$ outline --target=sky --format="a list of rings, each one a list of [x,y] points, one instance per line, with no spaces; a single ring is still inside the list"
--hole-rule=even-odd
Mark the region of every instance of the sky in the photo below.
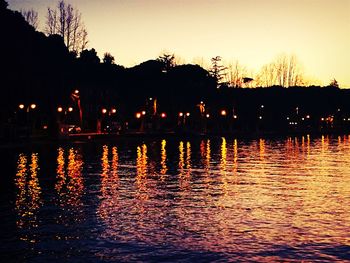
[[[67,1],[81,11],[89,36],[89,48],[95,48],[101,59],[106,51],[115,57],[116,63],[128,67],[156,58],[164,52],[173,53],[184,63],[193,63],[203,60],[209,65],[211,57],[220,56],[226,64],[236,61],[245,66],[252,74],[257,73],[263,65],[269,63],[280,54],[296,55],[307,77],[321,85],[327,85],[334,77],[342,87],[350,87],[350,0],[102,0],[71,0]],[[39,12],[39,18],[42,31],[48,6],[54,7],[58,1],[48,0],[7,0],[11,10],[33,9]]]

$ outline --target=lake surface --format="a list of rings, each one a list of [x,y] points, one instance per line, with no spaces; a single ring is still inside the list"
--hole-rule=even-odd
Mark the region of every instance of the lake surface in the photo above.
[[[350,261],[350,135],[335,137],[294,137],[278,139],[246,139],[224,138],[198,139],[174,138],[144,139],[122,139],[106,143],[45,144],[13,148],[1,148],[0,206],[1,226],[0,244],[1,262],[218,262],[256,261],[319,262]]]

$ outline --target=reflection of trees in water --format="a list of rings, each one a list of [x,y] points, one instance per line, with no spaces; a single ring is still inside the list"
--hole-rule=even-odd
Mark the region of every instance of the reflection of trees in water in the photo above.
[[[18,216],[16,224],[21,229],[29,229],[38,227],[38,223],[37,214],[39,209],[42,204],[41,195],[41,188],[39,184],[38,175],[39,166],[38,161],[38,153],[32,153],[30,157],[30,163],[28,163],[28,156],[22,153],[18,157],[17,166],[17,170],[16,174],[15,183],[17,190],[15,209]],[[27,241],[35,241],[34,237],[31,237],[27,234],[21,238]]]

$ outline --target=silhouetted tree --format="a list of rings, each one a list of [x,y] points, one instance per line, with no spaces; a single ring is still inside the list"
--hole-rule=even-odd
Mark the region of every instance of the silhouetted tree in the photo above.
[[[300,65],[298,64],[296,56],[293,55],[289,56],[283,54],[280,55],[271,63],[263,66],[260,72],[257,77],[257,81],[259,86],[270,87],[276,85],[280,86],[285,87],[299,86],[303,84],[303,80],[304,78],[301,69]]]
[[[219,56],[217,56],[211,59],[212,65],[211,69],[208,71],[212,74],[211,75],[215,80],[218,86],[217,85],[218,89],[220,85],[224,84],[223,80],[225,75],[226,75],[225,71],[227,68],[222,65],[221,62],[222,58]]]
[[[243,77],[242,79],[244,84],[246,84],[250,83],[255,79],[248,77]]]
[[[332,87],[339,88],[339,86],[338,82],[335,78],[330,82],[329,86]]]
[[[238,61],[237,60],[234,64],[230,64],[228,67],[229,75],[229,82],[231,87],[236,88],[242,87],[244,82],[243,79],[243,78],[247,73],[247,72],[246,68],[241,65],[240,65]]]
[[[69,50],[78,53],[85,49],[87,46],[88,41],[87,38],[87,32],[83,22],[81,18],[81,13],[70,4],[66,4],[63,0],[58,2],[56,9],[48,8],[45,32],[49,35],[58,34],[64,39],[65,44]]]
[[[111,65],[115,63],[115,59],[110,53],[106,52],[105,54],[104,52],[103,62],[104,64],[108,64]]]
[[[100,60],[98,56],[97,57],[97,52],[93,48],[89,50],[86,49],[84,50],[80,53],[80,61],[84,64],[99,64],[100,62]]]
[[[28,10],[21,10],[21,13],[24,18],[29,24],[30,25],[36,30],[37,30],[38,26],[38,12],[32,9]]]
[[[176,66],[175,59],[175,55],[173,54],[168,54],[164,53],[163,55],[159,56],[157,60],[163,63],[163,70],[167,72],[171,69],[171,68]]]
[[[0,0],[0,10],[5,10],[7,8],[8,4],[6,1],[2,0]]]

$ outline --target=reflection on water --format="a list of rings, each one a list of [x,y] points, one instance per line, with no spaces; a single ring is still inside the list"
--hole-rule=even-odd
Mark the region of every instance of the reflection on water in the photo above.
[[[82,174],[83,164],[82,155],[75,149],[71,147],[68,151],[68,161],[66,158],[64,148],[58,147],[57,165],[56,174],[57,178],[55,188],[58,194],[59,198],[60,205],[64,207],[68,206],[71,207],[78,207],[82,205],[81,201],[81,197],[83,193],[84,189]],[[68,162],[66,166],[66,161]]]
[[[105,145],[103,147],[101,161],[102,170],[101,175],[101,194],[100,203],[98,208],[97,213],[100,219],[106,224],[114,224],[116,215],[115,212],[118,208],[119,200],[119,188],[118,165],[118,151],[116,146],[111,148],[111,160],[109,160],[110,151],[109,146]]]
[[[84,224],[84,232],[88,229],[99,234],[97,238],[91,241],[94,245],[86,248],[88,254],[106,261],[141,261],[152,256],[155,260],[165,258],[169,255],[175,255],[175,259],[200,259],[200,255],[214,256],[213,260],[293,261],[302,259],[328,261],[349,259],[350,247],[350,208],[350,136],[324,136],[314,139],[307,135],[300,137],[290,137],[283,140],[262,139],[247,141],[228,138],[192,140],[163,139],[138,143],[102,145],[92,155],[91,148],[83,146],[66,148],[58,147],[55,168],[55,177],[45,178],[54,182],[54,191],[58,196],[56,204],[59,209],[55,224],[69,224],[73,221]],[[38,211],[47,204],[38,175],[39,169],[39,156],[42,163],[46,157],[39,152],[28,155],[22,153],[18,155],[15,183],[17,189],[15,207],[17,214],[17,227],[30,233],[34,227],[39,231],[48,219],[45,213],[38,218]],[[71,234],[82,238],[78,224]],[[36,241],[28,235],[21,235],[28,239]],[[83,162],[83,157],[89,157],[89,161]],[[43,227],[44,231],[55,231]],[[87,218],[82,211],[88,213]]]
[[[179,160],[178,165],[179,179],[179,183],[180,189],[184,190],[190,187],[191,173],[191,144],[190,142],[186,142],[186,148],[185,150],[184,142],[180,141],[178,149],[179,149]]]
[[[161,143],[161,169],[160,174],[162,175],[161,179],[164,180],[164,176],[167,172],[168,170],[167,165],[167,161],[166,144],[166,140],[163,139]]]
[[[147,186],[147,173],[148,167],[147,146],[143,143],[142,146],[138,146],[137,149],[137,153],[136,166],[137,168],[136,185],[137,190],[136,197],[142,200],[146,200],[149,198]]]
[[[38,153],[32,153],[29,159],[31,163],[28,163],[28,156],[22,153],[18,157],[16,178],[15,181],[17,188],[16,206],[15,206],[18,216],[16,224],[20,228],[29,229],[33,228],[38,227],[37,216],[37,212],[41,204],[41,198],[40,200],[41,190],[38,178],[38,171],[39,167],[38,162]],[[27,237],[22,237],[22,239],[27,239]]]

